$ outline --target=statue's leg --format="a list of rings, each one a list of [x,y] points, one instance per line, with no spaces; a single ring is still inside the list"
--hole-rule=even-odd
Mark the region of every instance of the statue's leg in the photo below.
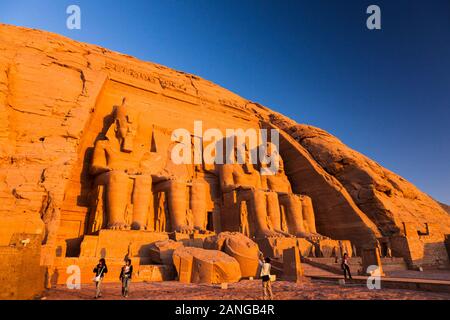
[[[106,216],[107,212],[107,208],[105,206],[106,195],[105,191],[108,183],[108,173],[102,173],[95,177],[94,184],[92,189],[89,193],[89,219],[87,231],[88,234],[94,233],[98,231],[103,228],[104,221],[106,224],[107,222]]]
[[[163,191],[161,192],[155,192],[157,195],[157,202],[158,206],[154,209],[155,211],[156,217],[156,221],[154,221],[154,231],[160,232],[164,232],[165,230],[165,224],[164,226],[166,211],[166,201],[165,192]]]
[[[185,182],[173,180],[169,180],[168,183],[168,205],[172,231],[183,232],[189,232],[190,228],[188,227],[186,219],[187,209],[187,202],[186,195],[187,185]]]
[[[266,199],[266,195],[264,191],[260,190],[255,190],[254,192],[250,192],[250,196],[249,195],[250,203],[251,213],[255,219],[251,219],[255,222],[255,229],[256,237],[278,237],[281,235],[274,231],[269,229],[269,219],[267,213]],[[248,192],[250,191],[244,191],[244,192]]]
[[[190,203],[194,218],[194,228],[201,230],[206,230],[206,221],[207,217],[206,208],[206,198],[207,186],[205,182],[194,180],[192,183],[192,187],[190,197]]]
[[[307,236],[307,231],[305,228],[303,221],[302,209],[302,205],[301,201],[299,197],[293,194],[283,194],[279,196],[280,201],[286,209],[286,215],[293,234],[300,237],[304,237]]]
[[[123,172],[115,171],[108,172],[107,195],[108,229],[129,229],[125,221],[125,213],[129,194],[128,190],[129,180],[129,176]]]
[[[131,227],[134,230],[143,230],[145,229],[147,217],[151,201],[152,193],[152,179],[150,175],[142,175],[136,177],[134,184],[133,197],[133,219]]]
[[[271,222],[271,224],[274,230],[281,230],[281,219],[280,208],[278,198],[278,194],[275,192],[268,192],[266,193],[267,201],[267,210],[268,216]]]
[[[317,232],[316,228],[314,211],[311,198],[307,196],[301,196],[302,210],[303,216],[308,226],[309,232],[316,234]]]

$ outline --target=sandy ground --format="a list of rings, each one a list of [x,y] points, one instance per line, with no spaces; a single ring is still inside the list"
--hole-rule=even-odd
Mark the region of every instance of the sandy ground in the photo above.
[[[333,283],[322,281],[316,281],[297,284],[283,281],[278,281],[273,284],[274,299],[285,300],[316,300],[343,299],[348,300],[352,299],[365,300],[408,300],[412,299],[423,300],[450,300],[450,294],[393,289],[370,290],[360,285],[350,284],[343,286]],[[136,300],[256,300],[261,299],[262,290],[260,281],[251,281],[247,280],[228,285],[228,289],[221,289],[220,286],[201,284],[184,284],[174,281],[166,282],[132,283],[129,299]],[[84,284],[80,290],[71,290],[64,286],[60,286],[46,291],[43,299],[54,300],[93,299],[95,292],[95,284]],[[105,283],[102,288],[103,296],[99,299],[110,300],[122,300],[120,283]]]

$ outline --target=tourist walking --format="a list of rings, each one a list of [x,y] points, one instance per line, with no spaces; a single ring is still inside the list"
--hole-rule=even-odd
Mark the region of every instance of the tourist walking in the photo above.
[[[125,265],[122,267],[120,275],[120,279],[122,283],[122,296],[124,297],[128,297],[130,283],[132,277],[133,267],[131,263],[131,259],[127,258],[125,260]]]
[[[95,268],[94,267],[93,271],[95,274],[94,281],[96,284],[96,293],[95,297],[96,299],[100,297],[101,297],[101,286],[104,276],[108,271],[108,269],[104,258],[100,258],[99,262]]]
[[[349,265],[349,258],[347,253],[344,253],[341,266],[343,270],[344,274],[344,279],[347,280],[347,278],[352,279],[352,278]]]
[[[270,273],[271,269],[271,263],[270,265],[271,260],[268,256],[264,260],[264,262],[260,260],[261,270],[260,276],[262,280],[263,292],[263,299],[266,300],[271,300],[273,299],[273,295],[271,285],[271,277]]]

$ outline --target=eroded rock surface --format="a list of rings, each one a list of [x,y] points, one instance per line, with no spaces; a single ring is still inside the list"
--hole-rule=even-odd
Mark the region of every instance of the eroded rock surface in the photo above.
[[[256,277],[259,265],[259,248],[257,244],[241,233],[235,232],[223,232],[218,235],[205,239],[204,246],[205,249],[210,249],[219,250],[224,252],[237,260],[240,266],[242,277]]]
[[[150,245],[149,249],[152,262],[160,264],[168,265],[172,265],[173,261],[173,252],[178,248],[183,247],[183,243],[169,239],[167,240],[158,241]]]
[[[337,138],[323,130],[309,125],[298,124],[280,117],[272,117],[275,123],[299,142],[312,156],[316,162],[343,185],[359,208],[372,220],[385,235],[395,234],[401,231],[403,222],[416,224],[422,228],[419,224],[431,223],[439,225],[444,233],[450,232],[450,221],[444,210],[434,200],[403,178],[390,171],[367,157],[348,147]]]
[[[209,250],[191,247],[179,247],[173,253],[173,262],[178,274],[179,281],[189,283],[210,283],[214,284],[236,282],[240,280],[241,276],[240,266],[236,259],[218,250]]]
[[[439,204],[407,181],[345,145],[339,140],[321,129],[297,123],[265,107],[241,97],[206,80],[153,63],[146,62],[96,46],[77,42],[55,34],[0,24],[0,201],[0,245],[7,245],[15,232],[44,234],[43,262],[47,265],[53,265],[53,254],[62,250],[61,256],[77,257],[85,235],[98,231],[104,222],[93,219],[97,230],[91,224],[91,210],[93,178],[89,173],[95,143],[105,138],[113,105],[120,104],[124,97],[129,98],[130,108],[143,114],[139,125],[152,134],[150,152],[167,155],[171,133],[174,129],[185,128],[192,131],[194,121],[202,120],[205,128],[280,128],[280,153],[284,161],[284,168],[294,193],[312,198],[317,233],[338,240],[349,240],[358,248],[377,246],[377,240],[389,242],[394,256],[405,257],[411,264],[440,265],[449,263],[444,244],[445,235],[450,233],[450,217]],[[212,212],[218,225],[226,213],[215,205],[219,186],[211,168],[195,168],[196,175],[201,177],[192,185],[202,192],[192,192],[189,211],[183,206],[175,211],[192,214],[193,225],[177,224],[171,228],[188,234],[194,228],[202,230],[206,228],[206,212]],[[159,197],[154,200],[158,214],[151,222],[148,231],[166,232],[170,221],[162,195],[179,186],[177,194],[185,194],[193,169],[165,167],[165,176],[176,179],[157,190]],[[238,219],[233,218],[226,222],[236,226]],[[97,213],[103,213],[99,200]],[[135,229],[143,229],[138,222]]]

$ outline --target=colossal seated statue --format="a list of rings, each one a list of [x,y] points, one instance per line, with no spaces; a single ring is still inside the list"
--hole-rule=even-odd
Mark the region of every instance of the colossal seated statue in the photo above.
[[[106,139],[97,141],[95,145],[90,172],[94,177],[94,187],[103,186],[107,189],[105,193],[106,198],[104,211],[107,221],[106,228],[124,230],[129,229],[142,230],[146,228],[147,218],[151,198],[152,178],[151,174],[161,165],[162,158],[155,153],[149,151],[142,139],[137,136],[137,119],[130,111],[125,98],[124,98],[121,105],[114,108],[113,115],[113,122],[107,130]],[[127,220],[127,214],[130,210],[130,202],[132,207],[132,218]],[[131,201],[128,200],[131,195]]]
[[[137,130],[135,121],[124,100],[122,105],[115,108],[113,114],[113,122],[107,132],[106,139],[97,141],[94,151],[90,172],[94,177],[94,187],[105,187],[105,207],[101,209],[105,212],[106,228],[125,230],[129,229],[138,230],[174,231],[185,233],[206,229],[206,187],[205,182],[195,179],[195,167],[188,165],[175,165],[170,158],[170,147],[166,158],[147,150],[151,149],[139,140],[149,140],[136,135]],[[154,191],[156,195],[157,206],[154,211],[150,207]],[[131,224],[127,216],[129,211],[132,211]],[[97,220],[97,230],[101,228]],[[188,216],[192,211],[192,219]]]
[[[169,214],[170,224],[169,228],[159,231],[173,231],[183,233],[191,233],[195,231],[206,231],[206,191],[207,189],[206,182],[196,179],[196,172],[197,168],[193,165],[187,164],[176,164],[172,161],[171,156],[172,150],[177,142],[168,147],[168,152],[166,165],[162,172],[154,177],[155,183],[153,191],[157,194],[163,194],[167,202],[167,206]]]
[[[272,174],[262,176],[262,187],[268,190],[268,216],[275,230],[280,230],[289,233],[298,237],[309,238],[313,236],[317,236],[315,225],[315,220],[310,197],[293,194],[289,180],[284,171],[284,163],[280,155],[278,157],[278,170]]]
[[[249,160],[249,152],[246,147],[245,164],[224,164],[219,166],[219,178],[226,208],[233,208],[229,203],[237,203],[239,218],[239,231],[250,237],[262,238],[267,237],[299,237],[313,239],[320,238],[316,231],[314,214],[311,200],[308,196],[294,194],[288,178],[285,173],[283,160],[274,146],[269,143],[266,149],[267,154],[272,161],[277,161],[278,165],[274,167],[260,163],[261,167],[267,170],[261,170],[266,174],[260,174]]]
[[[261,187],[261,178],[259,173],[254,166],[249,160],[249,153],[246,149],[245,156],[245,164],[240,164],[236,163],[219,165],[219,173],[220,185],[225,201],[229,201],[236,196],[236,201],[239,205],[240,225],[240,231],[246,234],[257,238],[286,236],[286,234],[273,230],[267,215],[267,193]]]
[[[139,132],[137,118],[129,108],[124,98],[122,104],[115,107],[112,114],[113,122],[108,128],[104,139],[96,142],[94,149],[90,172],[94,177],[94,187],[96,202],[91,209],[96,212],[90,214],[95,218],[91,222],[91,233],[105,227],[116,230],[141,230],[177,232],[189,233],[195,230],[206,230],[206,183],[195,178],[195,167],[191,165],[175,165],[171,160],[171,147],[170,145],[166,157],[151,151],[148,141],[152,140],[148,132]],[[156,208],[151,205],[154,194],[156,195]]]

